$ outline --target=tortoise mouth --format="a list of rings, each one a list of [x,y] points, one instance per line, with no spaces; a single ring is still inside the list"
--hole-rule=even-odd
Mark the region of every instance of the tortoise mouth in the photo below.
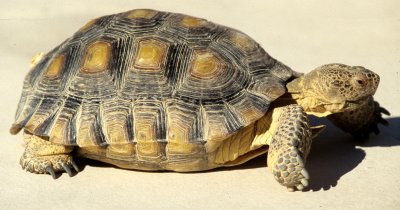
[[[369,96],[365,96],[363,97],[362,97],[356,100],[346,101],[344,106],[343,109],[347,111],[353,110],[356,109],[364,104],[368,102],[368,100]]]
[[[321,117],[336,113],[338,113],[346,111],[350,111],[358,108],[367,102],[368,102],[368,96],[364,97],[363,97],[356,100],[337,102],[327,102],[311,108],[307,109],[307,112],[316,116],[320,116]]]

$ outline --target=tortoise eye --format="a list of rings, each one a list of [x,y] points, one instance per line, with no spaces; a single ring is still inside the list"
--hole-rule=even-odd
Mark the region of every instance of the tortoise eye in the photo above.
[[[366,75],[360,74],[355,76],[354,75],[353,81],[352,81],[355,86],[359,88],[363,88],[367,86],[368,84],[368,77]]]

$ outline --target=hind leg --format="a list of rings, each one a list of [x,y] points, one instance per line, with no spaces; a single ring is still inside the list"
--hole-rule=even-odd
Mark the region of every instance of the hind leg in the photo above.
[[[51,174],[53,178],[57,178],[56,177],[55,173],[65,171],[72,177],[71,167],[78,171],[78,167],[74,162],[70,154],[72,147],[54,144],[37,136],[24,132],[25,151],[20,159],[20,163],[23,169],[33,173],[45,174],[46,173]]]
[[[276,180],[281,184],[287,187],[291,192],[295,189],[301,190],[308,185],[309,176],[305,168],[305,162],[311,146],[311,138],[312,134],[309,125],[307,115],[299,105],[291,105],[273,109],[273,123],[275,128],[270,144],[269,142],[268,161],[268,166],[272,172]]]

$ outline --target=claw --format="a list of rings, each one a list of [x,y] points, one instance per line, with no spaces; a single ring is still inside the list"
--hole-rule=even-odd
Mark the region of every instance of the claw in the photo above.
[[[390,116],[390,112],[384,108],[383,107],[379,107],[379,112],[384,114]]]
[[[304,163],[300,156],[301,155],[297,155],[296,160],[297,158],[298,165],[303,167],[304,165]],[[304,169],[303,168],[303,170],[304,170]]]
[[[307,187],[309,183],[308,180],[303,178],[304,179],[300,179],[302,180],[300,181],[302,185],[306,187],[306,185]]]
[[[296,186],[297,189],[301,191],[302,189],[303,191],[304,187],[302,184],[300,184]]]
[[[54,170],[52,166],[47,166],[46,169],[47,172],[51,175],[53,179],[56,179],[56,175]]]
[[[61,165],[66,172],[67,172],[70,177],[74,176],[73,175],[72,172],[70,168],[70,166],[66,165],[68,164],[62,163]]]
[[[26,170],[28,163],[28,161],[24,161],[21,157],[20,162],[21,167],[22,165],[22,169]]]
[[[301,171],[301,173],[304,177],[305,179],[309,179],[310,178],[308,172],[303,168]]]
[[[292,187],[287,187],[287,190],[290,192],[294,192],[294,188]]]
[[[74,161],[71,161],[71,164],[73,168],[74,168],[76,172],[79,172],[80,171],[78,166],[77,165]]]

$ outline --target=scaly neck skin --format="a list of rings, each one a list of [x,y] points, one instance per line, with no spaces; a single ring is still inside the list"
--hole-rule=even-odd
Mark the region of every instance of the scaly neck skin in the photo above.
[[[334,113],[340,112],[343,108],[345,104],[344,102],[340,103],[334,103],[325,101],[319,97],[315,87],[313,87],[313,84],[305,81],[305,76],[300,77],[293,80],[287,84],[287,93],[279,99],[282,105],[295,103],[301,105],[306,113],[309,114],[314,115],[318,117],[324,117]]]

